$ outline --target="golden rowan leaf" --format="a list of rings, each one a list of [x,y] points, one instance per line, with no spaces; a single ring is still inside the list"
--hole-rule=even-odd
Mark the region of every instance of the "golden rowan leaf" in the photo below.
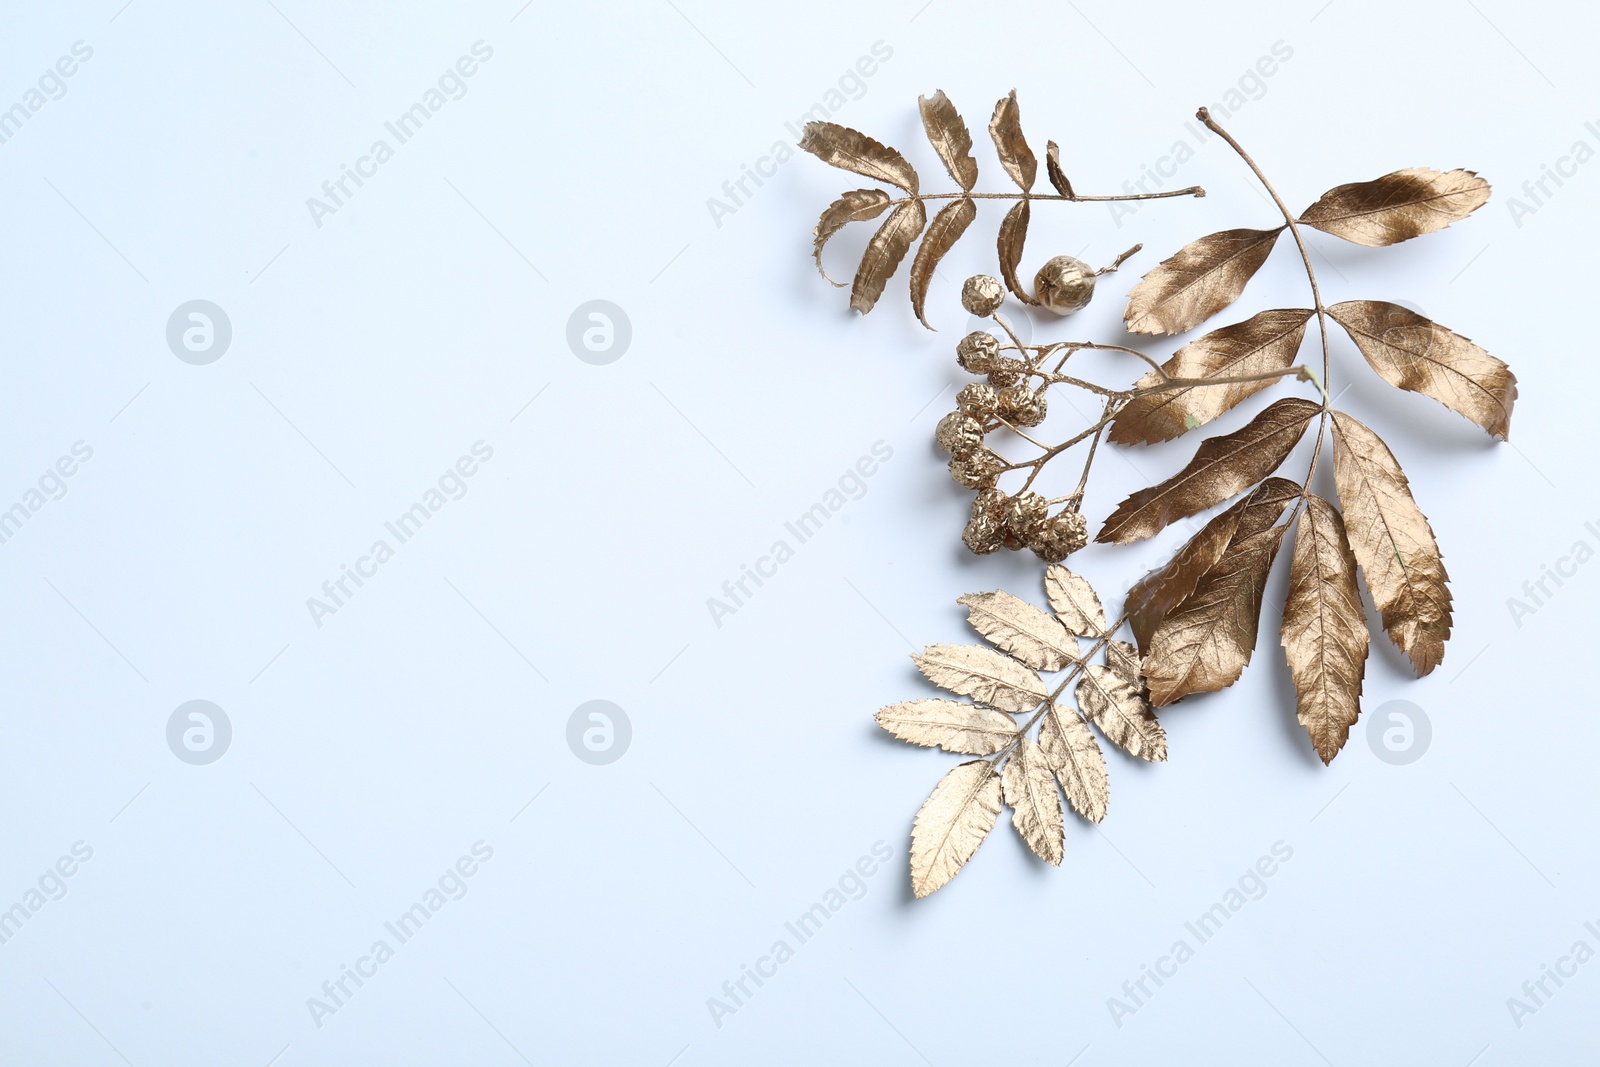
[[[971,191],[976,181],[978,172],[977,163],[971,154],[972,140],[965,122],[941,89],[930,98],[919,96],[918,103],[923,123],[929,139],[953,180],[965,191]]]
[[[1145,687],[1142,671],[1141,659],[1137,650],[1131,643],[1120,640],[1113,640],[1107,643],[1105,651],[1106,664],[1136,690],[1142,693]]]
[[[930,681],[942,688],[1013,713],[1027,712],[1037,706],[1047,695],[1044,684],[1036,672],[1009,657],[982,646],[952,645],[929,645],[921,655],[912,655],[918,668]]]
[[[1050,564],[1046,572],[1046,592],[1051,606],[1064,626],[1073,633],[1085,637],[1097,637],[1105,630],[1106,622],[1104,610],[1098,596],[1087,580],[1060,564]]]
[[[1003,798],[1013,809],[1012,822],[1019,835],[1038,857],[1058,866],[1063,858],[1063,814],[1060,797],[1050,766],[1039,745],[1025,737],[1007,759],[1002,774]]]
[[[1190,379],[1220,379],[1245,377],[1287,369],[1295,362],[1312,309],[1281,309],[1262,312],[1245,321],[1218,329],[1180,348],[1161,368],[1168,377]],[[1269,379],[1249,382],[1233,382],[1167,390],[1133,398],[1120,411],[1110,429],[1109,440],[1120,444],[1151,443],[1173,439],[1191,428],[1209,422],[1274,382]],[[1164,380],[1152,370],[1135,383],[1135,390],[1154,388]]]
[[[1098,823],[1106,816],[1109,799],[1109,783],[1103,755],[1092,731],[1082,717],[1051,702],[1042,720],[1039,741],[1042,752],[1074,809],[1088,820]]]
[[[1017,737],[1018,727],[1012,718],[996,709],[960,701],[941,699],[923,699],[897,703],[881,709],[874,717],[878,725],[901,740],[926,747],[938,747],[953,753],[986,756],[999,751]]]
[[[1007,287],[1017,299],[1034,306],[1038,302],[1021,283],[1017,275],[1017,270],[1023,253],[1031,212],[1029,200],[1023,199],[1017,201],[1004,217],[998,233],[997,244],[1001,276]]]
[[[1062,622],[1034,605],[1003,591],[962,595],[957,601],[969,609],[969,623],[983,636],[1027,666],[1036,670],[1058,671],[1080,658],[1077,643]]]
[[[989,129],[1003,167],[1024,192],[1030,191],[1036,176],[1037,162],[1025,139],[1020,126],[1020,113],[1014,88],[1009,95],[998,102],[992,116]]]
[[[1274,479],[1257,488],[1234,519],[1234,531],[1220,557],[1194,583],[1193,591],[1166,612],[1150,636],[1143,665],[1151,703],[1160,708],[1192,693],[1217,691],[1234,683],[1248,663],[1256,643],[1264,587],[1285,528],[1274,524],[1300,488],[1281,479]]]
[[[1286,503],[1300,494],[1300,487],[1286,479],[1269,478],[1248,497],[1215,516],[1163,566],[1152,571],[1131,588],[1125,599],[1124,607],[1141,653],[1148,653],[1151,638],[1164,617],[1191,595],[1202,578],[1219,561],[1233,539],[1270,526],[1281,514]]]
[[[1061,167],[1059,160],[1059,149],[1055,141],[1047,141],[1047,175],[1053,187],[1063,196],[1070,198],[1075,196],[1070,182]]]
[[[992,828],[1001,809],[1002,797],[1001,779],[987,760],[975,760],[958,765],[937,784],[918,812],[914,823],[910,856],[912,884],[916,898],[925,897],[945,885],[974,854]]]
[[[824,162],[900,188],[914,196],[918,191],[918,177],[913,167],[899,152],[855,130],[831,122],[813,121],[807,123],[799,146]]]
[[[1280,465],[1299,440],[1309,420],[1321,410],[1319,405],[1303,398],[1291,397],[1276,401],[1236,433],[1206,439],[1185,468],[1167,480],[1128,496],[1108,519],[1095,540],[1107,543],[1128,543],[1150,537],[1174,521],[1199,512],[1240,493],[1267,476]]]
[[[1380,301],[1348,301],[1328,308],[1328,314],[1344,327],[1374,370],[1393,386],[1429,396],[1501,439],[1508,437],[1510,419],[1517,392],[1515,376],[1506,364],[1466,338],[1402,306]]]
[[[1339,752],[1360,712],[1360,698],[1368,646],[1368,630],[1356,578],[1356,563],[1349,546],[1344,525],[1334,505],[1312,493],[1297,527],[1281,639],[1297,694],[1298,716],[1325,765]]]
[[[834,281],[827,273],[822,263],[821,256],[825,245],[833,235],[850,222],[874,219],[887,209],[891,199],[887,193],[878,189],[863,189],[845,192],[823,212],[814,231],[814,257],[819,273],[833,284],[842,287],[845,283]]]
[[[1467,216],[1490,199],[1490,185],[1473,171],[1458,169],[1445,172],[1423,167],[1399,170],[1367,182],[1345,184],[1331,189],[1303,213],[1298,221],[1358,244],[1373,246],[1390,245],[1443,228]]]
[[[1125,599],[1124,606],[1140,652],[1148,652],[1150,639],[1164,617],[1190,595],[1205,573],[1220,559],[1231,540],[1248,501],[1241,501],[1214,517],[1164,565],[1150,572],[1130,589]]]
[[[976,216],[976,205],[972,199],[964,197],[949,203],[936,215],[920,245],[911,270],[911,298],[914,311],[919,321],[931,330],[924,314],[926,296],[937,265],[963,234]]]
[[[1451,626],[1451,596],[1442,557],[1428,521],[1413,499],[1406,476],[1385,443],[1371,430],[1342,411],[1333,412],[1335,451],[1335,479],[1344,509],[1351,546],[1390,638],[1408,655],[1419,675],[1427,675],[1440,663]]]
[[[909,200],[896,207],[871,239],[861,261],[852,287],[851,306],[862,313],[869,313],[880,297],[889,278],[893,275],[909,248],[925,225],[926,216],[922,200]]]
[[[1091,721],[1097,725],[1109,740],[1134,756],[1153,762],[1164,761],[1168,755],[1164,731],[1147,701],[1127,680],[1110,667],[1092,663],[1086,667],[1076,689],[1078,704]]]
[[[1130,293],[1124,316],[1129,332],[1145,334],[1173,334],[1188,331],[1237,300],[1249,280],[1266,260],[1284,226],[1269,230],[1235,229],[1211,234],[1192,242],[1144,276]]]

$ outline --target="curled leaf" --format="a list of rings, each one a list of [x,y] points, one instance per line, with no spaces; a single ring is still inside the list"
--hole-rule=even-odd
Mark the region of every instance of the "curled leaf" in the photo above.
[[[997,244],[1001,276],[1009,291],[1020,300],[1034,306],[1038,302],[1021,283],[1017,275],[1017,270],[1023,253],[1031,212],[1029,200],[1023,199],[1017,201],[1003,219],[998,233]]]
[[[1200,512],[1239,493],[1265,478],[1283,462],[1300,438],[1310,418],[1321,410],[1319,405],[1303,398],[1289,397],[1276,401],[1236,433],[1205,439],[1186,468],[1165,481],[1128,496],[1111,515],[1095,539],[1100,542],[1127,543],[1154,535],[1173,521]]]
[[[911,298],[914,311],[919,321],[931,330],[923,313],[928,289],[938,264],[963,234],[976,216],[976,205],[972,199],[963,197],[947,204],[935,217],[920,245],[911,269]]]
[[[799,147],[830,165],[855,172],[871,179],[894,185],[913,195],[918,192],[918,177],[913,167],[899,152],[855,130],[831,122],[813,121],[806,124]]]
[[[851,307],[863,313],[869,313],[880,297],[889,278],[894,274],[912,243],[921,232],[927,217],[921,200],[909,200],[896,207],[870,240],[857,271],[852,288]]]
[[[850,222],[871,220],[882,214],[891,201],[889,195],[881,189],[863,189],[845,192],[823,212],[814,231],[814,257],[819,273],[833,284],[842,287],[844,283],[835,281],[828,275],[822,263],[821,257],[824,247],[831,237]]]
[[[1490,199],[1490,185],[1473,171],[1461,169],[1442,172],[1429,167],[1401,169],[1371,181],[1341,185],[1330,190],[1301,214],[1300,222],[1355,243],[1371,246],[1390,245],[1443,228],[1464,218]]]
[[[1058,866],[1063,858],[1063,815],[1059,793],[1048,762],[1039,745],[1025,737],[1007,759],[1002,775],[1003,798],[1013,809],[1012,822],[1019,835],[1038,857]]]
[[[972,140],[965,122],[941,89],[932,98],[919,96],[918,103],[924,127],[929,139],[953,180],[965,191],[970,191],[976,182],[978,170],[976,160],[971,156]]]
[[[1055,141],[1047,141],[1047,175],[1052,185],[1060,195],[1070,198],[1075,196],[1070,182],[1061,167],[1059,160],[1059,149]]]
[[[1245,321],[1217,329],[1180,348],[1161,368],[1169,378],[1214,379],[1241,378],[1290,368],[1303,340],[1312,309],[1265,310]],[[1151,443],[1168,440],[1212,420],[1274,382],[1264,378],[1260,380],[1172,389],[1135,397],[1121,409],[1111,427],[1108,439],[1120,444]],[[1164,379],[1152,370],[1135,384],[1135,389],[1147,389],[1160,384]]]
[[[1003,167],[1024,192],[1030,191],[1036,177],[1037,163],[1020,128],[1020,114],[1015,89],[998,102],[992,115],[989,129]]]
[[[918,898],[925,897],[945,885],[973,855],[993,827],[1001,809],[1002,797],[1001,779],[987,760],[975,760],[958,765],[937,784],[918,812],[913,827],[910,857],[913,891]]]
[[[1043,682],[1036,673],[1013,659],[983,646],[951,645],[930,645],[921,654],[912,656],[919,669],[934,685],[1012,713],[1028,712],[1037,706],[1047,695]]]
[[[1103,755],[1091,729],[1079,715],[1052,702],[1045,713],[1040,730],[1039,744],[1044,755],[1072,806],[1081,816],[1098,823],[1106,816],[1109,798],[1109,783]]]
[[[1064,626],[1073,633],[1083,637],[1097,637],[1105,630],[1106,620],[1103,607],[1098,596],[1087,580],[1060,564],[1051,564],[1046,570],[1046,592],[1051,606]]]
[[[923,699],[897,703],[881,709],[874,718],[878,725],[901,740],[926,747],[939,747],[948,752],[984,756],[1000,751],[1018,735],[1017,725],[1009,716],[993,708],[965,702],[942,699]]]
[[[1428,521],[1413,499],[1407,478],[1389,448],[1373,431],[1342,411],[1333,412],[1335,451],[1335,479],[1344,509],[1351,546],[1390,638],[1411,660],[1419,676],[1428,674],[1441,662],[1451,627],[1451,596],[1441,554]]]
[[[1145,275],[1131,291],[1124,317],[1129,332],[1145,334],[1173,334],[1188,331],[1234,302],[1265,261],[1284,227],[1270,230],[1236,229],[1210,234],[1189,244]]]
[[[1516,378],[1507,365],[1468,339],[1406,308],[1391,303],[1370,300],[1344,302],[1328,308],[1328,313],[1347,331],[1374,370],[1394,387],[1425,394],[1479,425],[1491,435],[1508,438],[1511,413],[1517,395]]]
[[[1324,763],[1329,763],[1347,741],[1349,730],[1359,716],[1364,670],[1368,649],[1368,632],[1356,576],[1356,565],[1341,517],[1332,503],[1312,493],[1297,527],[1281,636],[1297,697],[1297,715]]]
[[[1127,680],[1110,667],[1092,663],[1085,668],[1076,690],[1079,705],[1110,741],[1136,757],[1155,762],[1166,760],[1167,749],[1164,731],[1147,701]]]
[[[1166,613],[1149,639],[1149,649],[1143,662],[1151,703],[1159,708],[1190,694],[1220,690],[1236,681],[1251,658],[1256,642],[1265,584],[1285,529],[1275,524],[1299,488],[1278,478],[1259,486],[1238,513],[1232,537],[1216,562],[1195,583],[1193,592]]]
[[[1027,666],[1036,670],[1059,671],[1079,658],[1077,643],[1062,622],[1034,605],[1003,591],[966,594],[957,601],[969,609],[969,622],[980,634]]]

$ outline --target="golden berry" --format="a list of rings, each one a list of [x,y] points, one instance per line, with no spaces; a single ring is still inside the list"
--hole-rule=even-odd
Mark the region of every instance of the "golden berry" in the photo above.
[[[1038,272],[1035,279],[1035,297],[1043,306],[1059,315],[1068,315],[1086,306],[1093,298],[1096,276],[1092,269],[1086,264],[1072,256],[1058,256],[1049,260]]]

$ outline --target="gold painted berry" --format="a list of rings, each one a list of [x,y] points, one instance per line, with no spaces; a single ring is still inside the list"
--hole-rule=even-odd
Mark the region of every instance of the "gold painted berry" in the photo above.
[[[993,334],[983,331],[974,331],[965,337],[958,343],[957,350],[958,363],[970,373],[981,375],[989,372],[999,354],[999,343]]]
[[[965,310],[974,315],[987,316],[993,313],[1004,300],[1004,290],[999,280],[991,276],[983,275],[974,275],[966,280],[962,288],[961,301]]]
[[[1049,260],[1038,272],[1035,279],[1035,297],[1043,306],[1059,315],[1068,315],[1086,306],[1092,299],[1095,287],[1096,275],[1088,265],[1072,256],[1058,256]]]
[[[983,430],[981,425],[970,416],[960,411],[956,411],[948,414],[941,419],[936,428],[935,441],[938,447],[944,451],[956,456],[965,455],[983,443]]]

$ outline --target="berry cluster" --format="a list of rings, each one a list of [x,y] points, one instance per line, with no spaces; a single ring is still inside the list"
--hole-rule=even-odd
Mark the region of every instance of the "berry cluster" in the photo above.
[[[988,381],[968,384],[957,393],[957,409],[941,419],[934,434],[937,446],[951,455],[949,470],[956,483],[977,491],[962,539],[974,553],[987,554],[1004,547],[1015,550],[1027,547],[1047,562],[1060,562],[1087,543],[1086,522],[1078,511],[1081,493],[1053,501],[1026,486],[1012,496],[996,487],[1000,475],[1026,465],[1036,474],[1042,463],[1012,465],[985,444],[986,434],[998,429],[1034,428],[1044,422],[1048,408],[1047,387],[1058,377],[1039,366],[1053,349],[1020,345],[1013,335],[1007,345],[989,331],[976,331],[961,339],[956,350],[961,368]],[[1002,327],[1006,326],[996,314],[1005,296],[1000,280],[980,274],[968,279],[962,289],[962,304],[971,315],[993,316]],[[1061,504],[1061,511],[1051,516],[1050,507]]]

